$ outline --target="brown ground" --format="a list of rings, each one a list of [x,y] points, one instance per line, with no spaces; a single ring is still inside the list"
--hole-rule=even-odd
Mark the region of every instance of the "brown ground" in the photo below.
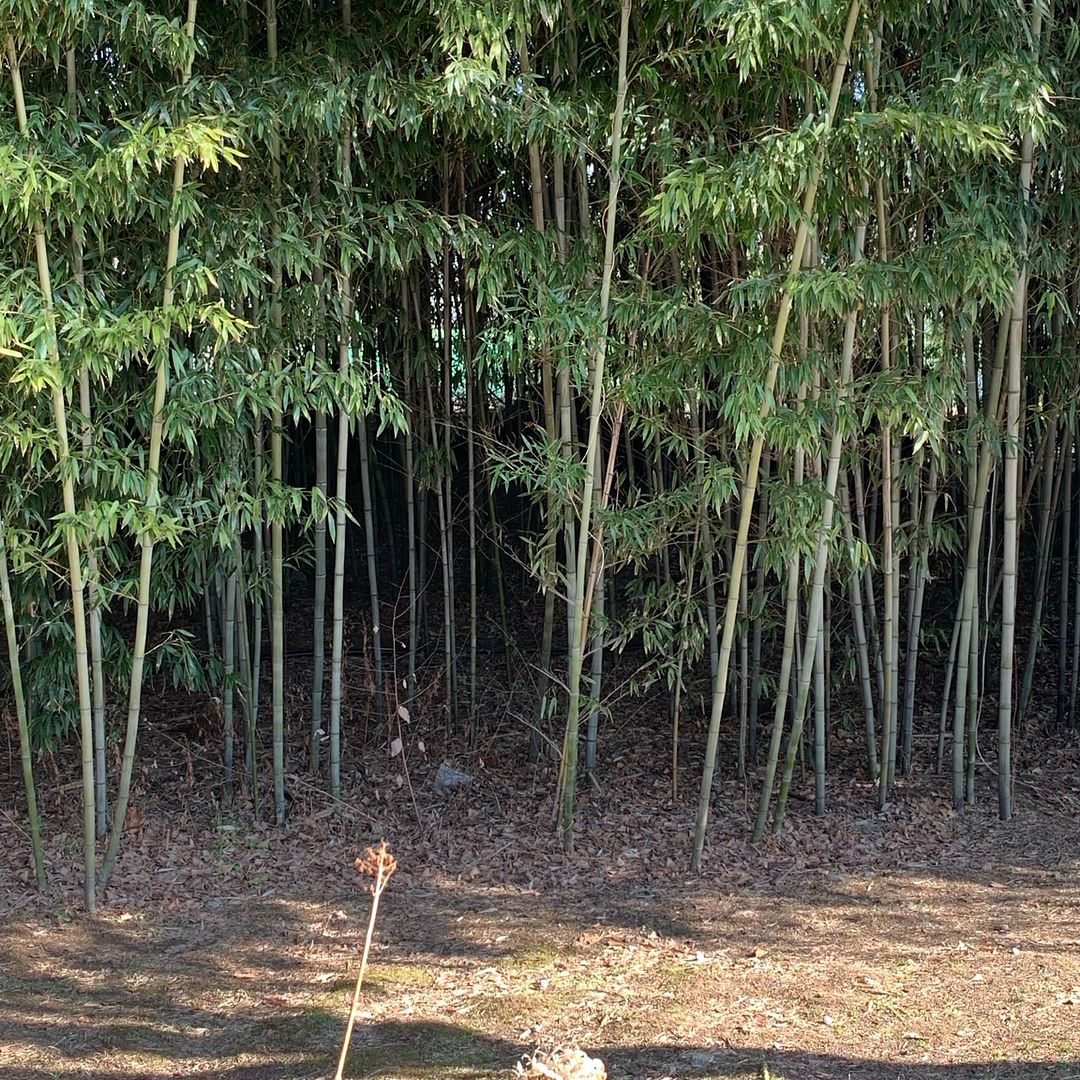
[[[376,837],[386,833],[402,865],[386,894],[348,1077],[506,1077],[521,1055],[537,1047],[577,1044],[606,1061],[610,1077],[958,1080],[1080,1076],[1080,752],[1059,746],[1018,787],[1018,816],[1004,827],[985,808],[954,816],[936,778],[905,782],[894,804],[879,814],[866,784],[835,782],[830,789],[831,814],[817,822],[800,799],[784,834],[753,849],[744,839],[751,806],[735,780],[718,785],[706,875],[688,878],[685,853],[693,817],[694,769],[687,768],[683,797],[675,808],[647,764],[664,758],[637,735],[622,749],[606,746],[605,791],[583,801],[577,856],[560,856],[549,828],[551,774],[503,762],[465,788],[441,800],[429,791],[437,750],[408,741],[415,808],[398,758],[372,753],[348,780],[347,801],[336,811],[298,775],[289,781],[295,800],[286,830],[255,824],[245,806],[229,812],[200,797],[206,767],[196,756],[189,775],[167,730],[150,728],[143,752],[139,799],[116,874],[98,916],[79,914],[75,790],[46,779],[51,892],[39,898],[22,876],[27,857],[13,774],[0,785],[0,1080],[78,1076],[142,1078],[206,1074],[231,1080],[332,1075],[370,902],[351,862]]]

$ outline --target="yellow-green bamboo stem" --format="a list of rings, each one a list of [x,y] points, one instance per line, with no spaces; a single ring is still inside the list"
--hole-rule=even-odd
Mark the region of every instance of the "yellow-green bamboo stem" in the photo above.
[[[248,594],[243,562],[243,551],[238,538],[234,548],[234,559],[237,577],[236,602],[236,620],[238,631],[239,663],[244,692],[245,720],[245,766],[248,772],[251,789],[252,813],[258,820],[260,809],[260,797],[258,779],[258,765],[255,750],[257,717],[254,709],[258,693],[252,644],[248,626],[248,615],[246,598]]]
[[[1056,709],[1056,720],[1059,726],[1065,724],[1067,709],[1067,676],[1069,609],[1071,578],[1070,574],[1073,486],[1073,431],[1070,427],[1066,433],[1062,454],[1062,469],[1064,473],[1062,497],[1062,521],[1060,533],[1060,576],[1058,602],[1057,692]]]
[[[99,571],[96,550],[92,544],[87,547],[87,588],[94,747],[96,830],[98,840],[105,838],[107,827],[106,761],[105,752],[105,685],[103,663],[100,598],[98,594]],[[89,458],[93,447],[93,429],[89,371],[84,362],[79,369],[79,395],[83,424],[81,439],[84,457]],[[81,227],[75,224],[72,231],[73,270],[81,301],[85,287],[84,240]],[[74,121],[78,114],[75,57],[74,48],[68,48],[65,57],[69,116]],[[92,509],[88,496],[83,502],[87,512]]]
[[[780,675],[774,705],[774,714],[757,816],[751,838],[756,843],[762,839],[767,825],[771,794],[778,762],[787,707],[790,697],[788,692],[795,649],[795,636],[798,619],[799,557],[795,552],[787,562],[786,584],[785,621]]]
[[[325,514],[321,513],[316,521],[314,542],[315,568],[313,626],[313,655],[312,704],[309,743],[309,771],[314,776],[319,770],[323,724],[323,701],[325,677],[325,631],[327,571],[327,523]],[[327,359],[326,309],[322,257],[322,245],[320,241],[317,253],[318,260],[311,276],[315,294],[315,359],[317,370],[326,371]],[[320,408],[316,412],[315,423],[316,487],[325,505],[328,488],[328,430],[326,409]],[[320,197],[317,173],[313,185],[315,198]]]
[[[16,623],[9,578],[5,527],[0,523],[0,595],[2,599],[12,690],[15,701],[23,776],[27,799],[28,814],[36,881],[40,890],[44,890],[47,885],[41,836],[41,825],[33,771],[32,752],[21,672]]]
[[[84,898],[88,911],[93,912],[97,905],[95,878],[96,854],[95,778],[93,756],[93,727],[83,582],[79,542],[73,521],[76,511],[74,480],[74,465],[71,455],[50,271],[44,227],[39,219],[32,225],[39,284],[44,308],[49,356],[52,368],[51,391],[53,413],[58,445],[57,458],[61,477],[63,510],[68,519],[65,534],[71,592],[77,687],[80,722],[84,844]],[[28,137],[29,131],[25,98],[14,37],[8,34],[5,45],[9,65],[18,126],[23,138]]]
[[[446,660],[447,731],[456,728],[458,709],[459,685],[457,636],[454,535],[453,482],[454,457],[451,433],[453,410],[453,364],[452,346],[453,330],[451,288],[451,259],[449,239],[444,239],[442,252],[442,385],[444,474],[442,478],[445,512],[443,520],[445,568],[444,616]],[[442,185],[442,209],[444,218],[448,220],[450,211],[448,155],[444,155]]]
[[[708,822],[718,743],[738,614],[742,570],[745,562],[761,457],[764,447],[764,436],[759,430],[752,443],[740,500],[740,510],[732,563],[730,569],[717,675],[713,694],[691,864],[693,872],[700,872]],[[840,51],[835,64],[820,149],[803,197],[802,210],[770,346],[770,357],[759,414],[763,421],[770,413],[793,300],[793,288],[802,263],[823,168],[827,136],[834,120],[847,67],[849,53],[861,6],[861,0],[853,0],[848,15]]]
[[[234,787],[234,720],[236,649],[236,628],[235,624],[237,575],[235,570],[228,574],[225,592],[224,633],[222,652],[224,670],[223,707],[224,724],[223,741],[223,761],[225,776],[225,794],[227,803],[232,804]]]
[[[858,312],[854,307],[846,315],[835,413],[830,443],[825,485],[825,503],[816,538],[815,560],[810,602],[791,731],[774,819],[774,833],[782,827],[793,775],[795,760],[805,718],[813,672],[824,658],[818,656],[818,647],[823,625],[825,582],[843,445],[843,411],[851,391]],[[856,227],[854,265],[862,260],[866,229],[865,223],[860,222]],[[817,798],[823,799],[821,784],[823,761],[816,758]],[[815,734],[816,753],[824,754],[824,736]],[[763,791],[763,798],[768,798],[768,788]]]
[[[346,407],[339,408],[336,453],[336,496],[332,598],[331,682],[329,732],[329,790],[335,798],[340,794],[341,724],[343,670],[345,562],[348,519],[346,514],[348,446],[350,422]],[[343,378],[347,376],[349,367],[349,330],[352,320],[351,296],[352,292],[349,274],[343,271],[338,275],[341,309],[341,323],[339,345],[339,371]]]
[[[973,616],[977,611],[977,588],[985,505],[992,463],[990,442],[984,438],[980,444],[974,489],[969,496],[970,502],[965,568],[960,611],[960,626],[957,649],[953,727],[952,789],[954,808],[961,810],[965,800],[964,739],[968,704],[969,666],[972,649]],[[1006,312],[999,329],[989,389],[984,399],[984,413],[989,418],[997,417],[1001,400],[1007,341],[1008,314]],[[968,423],[976,422],[973,415]]]
[[[615,261],[614,245],[621,175],[621,155],[624,111],[628,85],[627,60],[631,0],[622,0],[619,38],[617,88],[613,117],[608,196],[604,236],[604,255],[600,295],[600,330],[594,350],[588,439],[577,536],[575,593],[573,626],[575,637],[569,660],[568,709],[563,751],[560,823],[564,849],[568,852],[573,850],[574,816],[580,701],[580,684],[588,633],[585,583],[588,560],[592,506],[600,440],[600,427],[612,281]]]
[[[998,805],[1000,819],[1008,821],[1012,815],[1012,761],[1013,675],[1020,524],[1018,510],[1018,489],[1022,433],[1021,390],[1023,371],[1023,342],[1027,311],[1027,297],[1029,246],[1027,211],[1031,191],[1034,157],[1034,136],[1030,127],[1022,135],[1020,178],[1021,194],[1019,260],[1009,322],[1003,486],[1004,513],[1001,636],[998,724]],[[1042,25],[1042,5],[1037,2],[1032,5],[1030,18],[1031,38],[1037,61]]]
[[[279,510],[271,521],[271,660],[272,760],[275,820],[278,825],[284,824],[285,814],[284,767],[284,646],[283,525]],[[279,489],[283,481],[283,445],[282,436],[283,416],[281,383],[282,359],[279,338],[282,324],[281,300],[282,286],[282,263],[277,215],[281,197],[281,157],[280,134],[275,120],[270,134],[271,187],[271,322],[275,338],[271,352],[271,365],[274,378],[271,437],[271,474],[274,485]],[[272,70],[276,70],[278,54],[277,0],[267,0],[266,9],[268,59]]]
[[[153,521],[160,503],[160,463],[164,423],[164,408],[168,384],[169,357],[167,349],[157,358],[147,471],[145,477],[144,508],[149,524],[140,537],[140,562],[135,631],[128,699],[126,732],[116,804],[109,843],[100,873],[100,888],[105,889],[119,852],[128,804],[140,718],[143,675],[146,651],[154,544]],[[178,257],[180,230],[178,205],[185,174],[185,159],[178,155],[174,161],[171,194],[170,227],[168,237],[162,305],[167,312],[174,302],[174,272]],[[198,0],[188,0],[185,31],[193,39]],[[186,84],[191,76],[190,60],[181,75],[181,83]]]
[[[341,757],[341,721],[343,690],[344,606],[345,561],[348,525],[347,513],[348,445],[350,430],[350,416],[343,400],[338,409],[336,452],[336,501],[333,542],[334,548],[332,599],[331,680],[329,729],[329,790],[334,799],[340,795]],[[350,268],[343,257],[337,273],[339,300],[338,371],[344,385],[349,375],[353,312],[353,286]],[[352,116],[347,114],[343,123],[340,164],[342,185],[345,190],[351,190]],[[351,28],[351,8],[349,0],[342,0],[342,20],[347,33]]]
[[[554,577],[557,552],[556,547],[555,517],[558,509],[554,492],[548,491],[545,505],[545,535],[547,539],[542,554],[543,576],[545,583],[545,600],[534,729],[530,741],[530,759],[548,711],[548,693],[551,682],[551,661],[554,633],[555,593],[549,582]],[[541,386],[544,430],[549,442],[554,442],[557,436],[554,378],[549,343],[544,339],[540,344]],[[529,140],[528,147],[532,224],[538,234],[543,235],[546,228],[543,194],[543,174],[539,146],[535,140]],[[522,27],[519,33],[519,56],[523,78],[527,80],[532,75],[526,28]],[[567,577],[568,627],[574,586],[573,577],[576,560],[567,557],[565,567]],[[572,549],[573,520],[564,520],[568,554]],[[525,93],[530,95],[530,88],[526,81]],[[572,650],[572,641],[568,640],[568,645]]]

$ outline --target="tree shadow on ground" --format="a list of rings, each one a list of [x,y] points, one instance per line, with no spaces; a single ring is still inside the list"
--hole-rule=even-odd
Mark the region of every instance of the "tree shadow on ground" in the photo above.
[[[513,1011],[548,1007],[542,999],[517,997],[504,1014],[484,1015],[497,989],[465,1023],[399,1018],[398,1000],[421,982],[447,978],[446,997],[492,964],[549,974],[566,963],[574,996],[611,961],[607,951],[664,948],[679,972],[687,972],[686,953],[701,949],[729,964],[716,969],[719,982],[744,978],[752,996],[772,994],[774,1003],[794,988],[776,975],[792,963],[819,982],[826,997],[799,1007],[833,1012],[860,972],[885,978],[904,964],[920,960],[938,988],[967,993],[977,963],[1008,986],[1018,952],[1051,996],[1047,963],[1056,962],[1061,988],[1079,981],[1077,907],[1068,882],[1033,878],[1008,889],[997,879],[959,890],[955,878],[923,870],[829,881],[794,877],[769,890],[684,888],[582,889],[573,894],[516,895],[455,885],[397,888],[382,907],[376,956],[364,997],[376,1016],[359,1024],[349,1076],[501,1077],[536,1041],[506,1037],[524,1027]],[[328,1075],[342,1025],[343,1001],[363,936],[369,901],[360,893],[339,904],[295,897],[250,901],[203,923],[171,925],[167,918],[85,918],[66,924],[0,928],[0,1080],[88,1075],[134,1079],[206,1072],[232,1080]],[[612,1077],[747,1080],[770,1074],[786,1080],[958,1080],[1080,1077],[1080,1060],[1059,1037],[1043,1058],[1019,1059],[1016,1049],[1033,1043],[1002,1038],[1003,1059],[937,1065],[917,1059],[937,1048],[932,1036],[905,1046],[895,1037],[881,1057],[816,1053],[811,1037],[805,1049],[761,1050],[776,1036],[798,1041],[798,1032],[780,1025],[754,1046],[738,1038],[735,1012],[714,1019],[719,1047],[688,1043],[653,1000],[650,1015],[627,1022],[623,1041],[608,1028],[604,1045],[587,1047],[606,1061]],[[602,1037],[603,1025],[579,1016],[568,998],[553,1009],[546,1036]],[[984,1040],[973,1056],[993,1057],[993,1046]],[[914,981],[915,996],[932,991]],[[1055,1031],[1068,1020],[1058,1011]]]
[[[514,873],[537,870],[535,889],[471,880],[461,864],[432,878],[399,874],[381,907],[376,949],[348,1076],[502,1078],[536,1042],[580,1039],[607,1063],[612,1080],[760,1080],[766,1073],[785,1080],[1080,1080],[1072,996],[1080,982],[1079,828],[1058,814],[1053,845],[1038,842],[1042,819],[1021,817],[1007,832],[989,824],[957,860],[942,846],[933,865],[849,866],[803,864],[790,853],[741,879],[718,872],[700,879],[605,881],[599,873],[574,881],[575,867],[539,850],[524,854]],[[330,1076],[371,901],[350,874],[304,878],[261,897],[224,891],[179,914],[138,901],[135,878],[130,912],[109,896],[101,917],[79,917],[43,905],[0,920],[0,1080],[87,1076],[133,1080],[203,1073],[234,1080]],[[623,971],[634,994],[613,1022],[580,999]],[[961,1020],[981,1028],[965,1063],[940,1064],[962,1056]],[[887,826],[869,811],[854,820],[855,836]],[[868,995],[880,993],[897,1015],[867,1014]],[[496,968],[512,989],[484,984],[480,975]],[[663,957],[655,966],[633,966],[651,949]],[[1010,1030],[995,1028],[1006,1008],[1016,1014]],[[901,1034],[909,1024],[927,1038],[905,1042]],[[836,1015],[837,1029],[822,1027],[823,1014]],[[664,1002],[665,979],[679,1000]],[[926,1027],[909,1019],[921,1007]],[[405,1001],[423,984],[414,1008]],[[532,984],[550,980],[542,994]]]
[[[793,1050],[770,1050],[734,1044],[716,1046],[670,1045],[603,1045],[586,1047],[589,1054],[602,1059],[612,1080],[623,1077],[638,1080],[684,1077],[696,1080],[748,1080],[770,1075],[777,1080],[1002,1080],[1063,1080],[1080,1074],[1080,1054],[1068,1061],[1039,1060],[977,1061],[945,1065],[877,1059],[856,1054],[844,1057]],[[444,1075],[492,1076],[491,1068],[509,1068],[532,1048],[509,1040],[494,1039],[462,1026],[438,1023],[382,1022],[362,1032],[350,1056],[346,1076],[360,1077],[388,1071],[394,1076],[419,1078]]]
[[[605,1062],[610,1080],[761,1080],[762,1076],[782,1080],[1071,1080],[1080,1074],[1080,1056],[1058,1061],[1046,1059],[987,1061],[940,1064],[879,1059],[857,1054],[841,1056],[726,1044],[718,1047],[678,1044],[589,1046],[588,1052]],[[381,1076],[407,1080],[442,1077],[458,1080],[490,1080],[511,1075],[514,1065],[531,1051],[530,1045],[489,1036],[462,1024],[392,1021],[357,1026],[345,1075],[351,1078]],[[295,1022],[283,1027],[280,1038],[261,1043],[261,1060],[220,1065],[212,1071],[217,1080],[279,1080],[329,1075],[336,1059],[333,1033],[325,1031],[324,1049],[290,1047],[288,1031],[296,1032]],[[127,1064],[118,1056],[115,1068],[96,1064],[88,1074],[86,1063],[77,1056],[45,1066],[27,1065],[6,1066],[0,1058],[0,1080],[39,1080],[92,1075],[103,1080],[146,1080],[205,1072],[183,1049],[157,1046],[153,1063]],[[114,1040],[119,1048],[125,1044],[130,1033],[116,1031]],[[293,1018],[303,1024],[303,1015]]]

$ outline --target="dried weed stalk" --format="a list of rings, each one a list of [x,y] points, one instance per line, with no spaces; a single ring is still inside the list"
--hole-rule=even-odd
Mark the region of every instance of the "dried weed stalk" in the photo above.
[[[397,868],[397,863],[383,839],[378,848],[369,848],[364,856],[356,859],[355,867],[360,874],[370,876],[374,879],[370,889],[372,896],[372,903],[360,967],[354,990],[346,1029],[334,1080],[342,1080],[343,1073],[358,1009],[362,985],[368,961],[380,898],[390,878]]]

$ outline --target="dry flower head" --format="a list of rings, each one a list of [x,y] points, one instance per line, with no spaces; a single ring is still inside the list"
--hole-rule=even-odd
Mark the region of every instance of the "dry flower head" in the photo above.
[[[380,892],[397,868],[397,861],[390,852],[384,838],[378,847],[369,847],[363,856],[357,857],[355,861],[355,868],[361,875],[373,877],[374,881],[370,887],[372,892]]]

